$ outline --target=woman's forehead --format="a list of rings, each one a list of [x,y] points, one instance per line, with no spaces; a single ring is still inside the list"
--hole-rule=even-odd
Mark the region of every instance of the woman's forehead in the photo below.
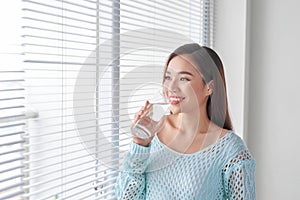
[[[193,62],[191,58],[186,55],[178,55],[171,59],[167,67],[167,72],[169,73],[173,73],[188,72],[192,74],[196,74],[199,73],[199,72],[196,65]]]

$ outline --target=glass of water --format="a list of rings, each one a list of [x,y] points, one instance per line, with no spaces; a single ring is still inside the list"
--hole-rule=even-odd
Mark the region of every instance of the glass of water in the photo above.
[[[144,114],[141,117],[137,122],[132,125],[131,130],[133,135],[139,138],[143,139],[147,139],[153,136],[163,128],[165,119],[165,115],[169,115],[170,113],[170,105],[168,102],[164,101],[151,101],[149,105],[147,107]]]

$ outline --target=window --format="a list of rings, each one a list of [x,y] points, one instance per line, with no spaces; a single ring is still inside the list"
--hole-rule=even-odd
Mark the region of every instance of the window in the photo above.
[[[12,86],[18,89],[22,98],[19,113],[33,108],[38,114],[37,118],[28,119],[23,116],[19,129],[15,126],[14,131],[20,139],[19,151],[2,148],[9,145],[1,145],[1,156],[10,152],[20,158],[19,171],[10,176],[18,176],[19,192],[15,197],[21,195],[23,199],[115,199],[113,187],[124,154],[130,141],[130,127],[134,114],[144,103],[145,99],[153,98],[160,87],[164,63],[169,53],[180,45],[189,42],[197,42],[204,45],[212,46],[212,21],[213,1],[203,0],[194,1],[190,0],[179,1],[109,0],[102,1],[98,0],[22,0],[15,0],[22,11],[19,16],[22,20],[22,60],[21,64],[22,70],[12,72],[13,77],[20,73],[24,78],[18,79],[21,86]],[[8,137],[12,131],[2,132],[7,126],[0,121],[1,137]],[[16,106],[5,105],[0,108],[6,110]],[[8,91],[11,95],[13,90],[1,89],[0,92]],[[1,75],[8,73],[6,68],[1,71]],[[1,186],[0,192],[9,190]],[[1,172],[7,175],[7,171],[0,168]],[[7,80],[7,76],[3,75],[0,79]],[[2,156],[0,162],[7,162]]]
[[[26,125],[25,106],[24,71],[22,65],[22,56],[21,58],[22,49],[20,43],[20,36],[21,28],[20,17],[21,5],[14,5],[15,1],[10,1],[0,7],[0,24],[2,28],[0,40],[0,199],[18,199],[23,192],[22,188],[23,166],[24,156],[21,154],[25,151],[23,138],[25,125]],[[13,16],[18,14],[18,18]],[[6,20],[10,18],[10,23]]]

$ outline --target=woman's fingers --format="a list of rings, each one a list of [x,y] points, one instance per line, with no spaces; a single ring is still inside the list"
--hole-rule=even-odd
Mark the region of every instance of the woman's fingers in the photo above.
[[[145,107],[144,105],[142,112],[143,110],[141,117],[148,116],[150,112],[151,114],[152,111],[152,106],[153,108],[152,104],[149,103],[149,101],[146,101]]]
[[[144,112],[144,107],[142,107],[139,112],[135,114],[134,121],[135,124],[142,116]]]
[[[150,104],[148,100],[147,100],[145,104],[145,106],[141,107],[140,111],[139,112],[135,114],[134,123],[135,123],[141,118],[147,115],[148,115],[151,110],[152,105]]]

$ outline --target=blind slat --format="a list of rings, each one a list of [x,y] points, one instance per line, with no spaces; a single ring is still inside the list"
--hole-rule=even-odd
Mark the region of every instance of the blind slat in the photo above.
[[[63,10],[64,12],[68,11],[69,12],[78,14],[86,16],[93,17],[93,18],[97,16],[89,13],[91,12],[86,13],[88,12],[81,12],[70,9],[64,7],[64,8],[60,6],[56,6],[43,3],[30,0],[24,0],[23,1],[32,4],[30,5],[34,4],[45,7],[52,8],[59,10]],[[64,1],[58,1],[61,3],[65,3]],[[64,4],[60,4],[62,5]]]
[[[13,167],[9,166],[9,168],[4,168],[0,170],[0,174],[3,173],[3,174],[9,172],[16,170],[20,170],[21,172],[21,169],[25,166],[20,165],[19,166]]]
[[[1,195],[0,193],[0,199],[9,199],[14,198],[24,193],[25,192],[20,190],[15,192],[10,192],[10,193],[6,195]],[[16,184],[9,187],[5,187],[7,188],[3,189],[3,191],[7,190],[9,191],[11,189],[18,188],[16,187],[20,187],[23,185],[21,184]]]
[[[89,24],[95,25],[96,23],[94,21],[90,21],[77,18],[70,17],[66,16],[63,16],[58,14],[50,13],[39,10],[32,9],[28,8],[23,8],[23,11],[31,12],[33,13],[37,13],[49,16],[58,17],[58,20],[59,22],[62,17],[66,19],[74,20],[75,21],[84,23]]]

